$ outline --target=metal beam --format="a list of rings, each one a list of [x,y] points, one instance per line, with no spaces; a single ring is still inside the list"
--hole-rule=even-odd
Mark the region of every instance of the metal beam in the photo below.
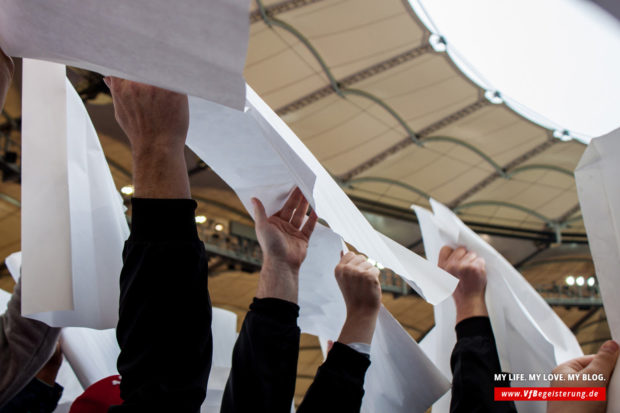
[[[309,5],[322,1],[323,0],[287,0],[265,7],[265,12],[270,16],[274,16],[280,14],[303,7]],[[262,20],[261,11],[258,9],[250,13],[250,24],[255,23]]]
[[[354,189],[354,185],[358,184],[367,183],[382,183],[397,186],[404,189],[423,197],[428,200],[430,197],[427,193],[415,187],[402,182],[387,178],[379,177],[362,177],[350,180],[343,183],[340,185],[346,188]]]
[[[386,71],[392,68],[405,63],[432,51],[432,47],[427,43],[385,60],[336,81],[340,88],[346,88],[354,84]],[[276,112],[279,116],[283,116],[287,114],[303,108],[323,98],[336,93],[336,91],[331,84],[314,91],[277,109]]]
[[[567,257],[563,258],[558,258],[548,259],[540,261],[537,261],[520,266],[520,270],[523,270],[546,264],[560,263],[575,262],[592,262],[592,258],[580,257]]]
[[[459,205],[452,210],[455,212],[474,207],[485,206],[496,206],[508,208],[521,211],[526,213],[537,218],[545,223],[551,228],[555,228],[558,224],[556,222],[532,209],[519,205],[501,201],[488,200],[476,201],[465,204]]]
[[[476,101],[435,122],[424,128],[416,134],[419,140],[429,135],[442,128],[452,123],[462,119],[489,105],[489,101],[482,96]],[[350,170],[337,177],[344,182],[380,163],[387,158],[406,148],[412,144],[417,143],[408,136],[407,137],[369,159],[359,164]]]
[[[21,202],[18,200],[6,194],[2,193],[0,193],[0,200],[2,200],[15,206],[19,208],[21,208]]]
[[[570,330],[575,334],[576,334],[582,325],[599,311],[600,307],[595,307],[591,309],[575,323],[573,325]]]
[[[501,177],[507,178],[514,176],[515,171],[519,169],[517,166],[539,154],[557,142],[559,140],[549,138],[544,142],[516,158],[507,164],[502,168],[502,171],[507,171],[507,173],[503,174],[496,170],[496,171],[458,196],[448,204],[450,208],[454,208],[489,185],[497,179]]]

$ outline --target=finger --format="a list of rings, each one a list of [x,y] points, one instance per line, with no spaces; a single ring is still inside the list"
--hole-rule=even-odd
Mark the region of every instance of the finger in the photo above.
[[[573,359],[572,359],[557,366],[553,369],[552,373],[562,373],[566,374],[579,372],[589,365],[595,356],[593,355],[587,355]]]
[[[452,254],[453,250],[450,246],[447,245],[442,247],[439,254],[438,265],[443,268],[443,266],[450,256]]]
[[[282,208],[274,215],[288,222],[291,218],[303,195],[300,190],[296,187],[287,200]]]
[[[313,210],[305,224],[301,230],[302,234],[303,234],[309,239],[314,230],[315,227],[318,220],[318,216],[317,215]]]
[[[257,227],[261,226],[265,223],[266,223],[268,218],[267,218],[264,206],[258,198],[252,198],[251,201],[253,205],[254,209],[254,217],[256,224]]]
[[[458,261],[462,259],[467,253],[468,252],[466,248],[461,246],[460,246],[452,253],[449,259],[453,261]]]
[[[367,260],[365,260],[365,261],[357,265],[360,270],[366,270],[375,267],[374,265]]]
[[[351,265],[355,265],[357,266],[367,261],[367,258],[364,256],[360,254],[361,255],[357,255],[348,263]]]
[[[584,370],[584,373],[598,374],[602,373],[607,383],[612,373],[620,352],[620,346],[614,340],[609,340],[602,345],[598,352]]]
[[[476,266],[481,269],[481,270],[486,272],[486,263],[483,257],[478,257],[474,260],[473,265]]]
[[[347,251],[341,259],[340,262],[340,264],[347,264],[356,257],[356,254],[351,251]]]
[[[108,76],[107,76],[103,78],[103,80],[106,85],[110,90],[111,88],[111,78]]]
[[[376,267],[373,266],[368,272],[373,276],[373,277],[378,278],[380,274],[380,270]]]
[[[463,260],[461,260],[463,264],[469,263],[473,263],[478,257],[478,255],[473,251],[468,251],[462,259]]]
[[[308,201],[302,196],[300,202],[297,206],[294,213],[292,218],[291,223],[295,228],[299,228],[303,221],[308,209],[309,205]]]

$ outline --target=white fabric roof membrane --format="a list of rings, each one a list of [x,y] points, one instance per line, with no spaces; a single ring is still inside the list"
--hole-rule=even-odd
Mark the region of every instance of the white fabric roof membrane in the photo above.
[[[616,51],[620,50],[620,22],[591,2],[580,0],[524,0],[516,4],[503,1],[485,0],[462,2],[447,0],[410,0],[411,5],[430,31],[442,36],[447,44],[447,52],[462,71],[483,88],[500,92],[505,102],[519,113],[544,126],[554,129],[568,130],[572,136],[587,142],[590,138],[607,133],[620,126],[620,120],[616,110],[620,101],[620,56]]]

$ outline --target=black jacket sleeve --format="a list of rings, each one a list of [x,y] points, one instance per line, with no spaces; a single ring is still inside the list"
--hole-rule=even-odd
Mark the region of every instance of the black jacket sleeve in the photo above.
[[[221,413],[247,413],[251,412],[280,413],[290,413],[294,395],[300,337],[300,330],[297,324],[299,308],[296,304],[275,298],[255,298],[245,318],[238,338],[233,351],[232,367],[223,397],[221,408]]]
[[[117,365],[122,378],[121,387],[122,406],[111,407],[109,412],[162,412],[197,413],[204,399],[212,360],[211,305],[207,287],[207,261],[204,246],[197,236],[194,214],[196,202],[185,199],[133,199],[132,231],[123,251],[124,264],[120,280],[120,304],[117,337],[121,350]]]
[[[473,317],[461,321],[456,327],[457,341],[451,357],[451,366],[453,374],[452,396],[450,409],[451,413],[480,413],[484,412],[511,413],[516,413],[514,402],[494,402],[494,387],[509,387],[509,382],[494,382],[494,375],[501,372],[501,368],[491,325],[488,317]]]
[[[328,354],[326,361],[320,366],[313,382],[296,413],[359,413],[364,393],[363,387],[365,374],[370,364],[369,357],[339,342],[335,342]]]

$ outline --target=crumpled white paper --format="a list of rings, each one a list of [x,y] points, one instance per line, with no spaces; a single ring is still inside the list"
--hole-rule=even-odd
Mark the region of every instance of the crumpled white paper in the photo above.
[[[81,326],[103,329],[115,327],[118,319],[119,277],[122,265],[122,247],[129,234],[122,199],[116,188],[95,130],[82,101],[65,76],[65,66],[54,63],[23,59],[22,126],[22,252],[23,256],[22,277],[22,314],[56,327]]]
[[[594,262],[599,287],[612,337],[616,342],[620,341],[620,301],[617,294],[620,284],[620,188],[618,181],[620,174],[620,128],[606,135],[592,140],[583,155],[575,171],[576,184],[582,213]],[[620,364],[617,364],[608,389],[608,413],[620,413]]]
[[[431,262],[437,262],[440,250],[445,244],[452,247],[463,246],[473,251],[486,260],[487,282],[485,298],[497,346],[501,367],[504,372],[525,373],[549,373],[558,364],[583,354],[574,335],[537,292],[509,262],[467,226],[451,211],[439,202],[430,199],[434,214],[421,207],[414,206],[420,224],[427,257]],[[451,297],[434,307],[436,325],[423,341],[422,345],[424,349],[435,348],[427,353],[445,375],[451,378],[450,357],[456,341],[455,327],[457,310]],[[546,409],[546,402],[516,402],[519,413],[543,413]],[[450,398],[446,397],[433,407],[434,412],[448,412]],[[528,383],[528,385],[548,386],[548,383]],[[512,383],[520,388],[525,383]],[[428,339],[433,346],[425,344]]]
[[[243,73],[249,35],[248,0],[130,0],[66,0],[52,1],[24,0],[0,0],[0,45],[7,55],[57,62],[127,79],[151,84],[164,88],[198,96],[241,110],[245,101]]]

